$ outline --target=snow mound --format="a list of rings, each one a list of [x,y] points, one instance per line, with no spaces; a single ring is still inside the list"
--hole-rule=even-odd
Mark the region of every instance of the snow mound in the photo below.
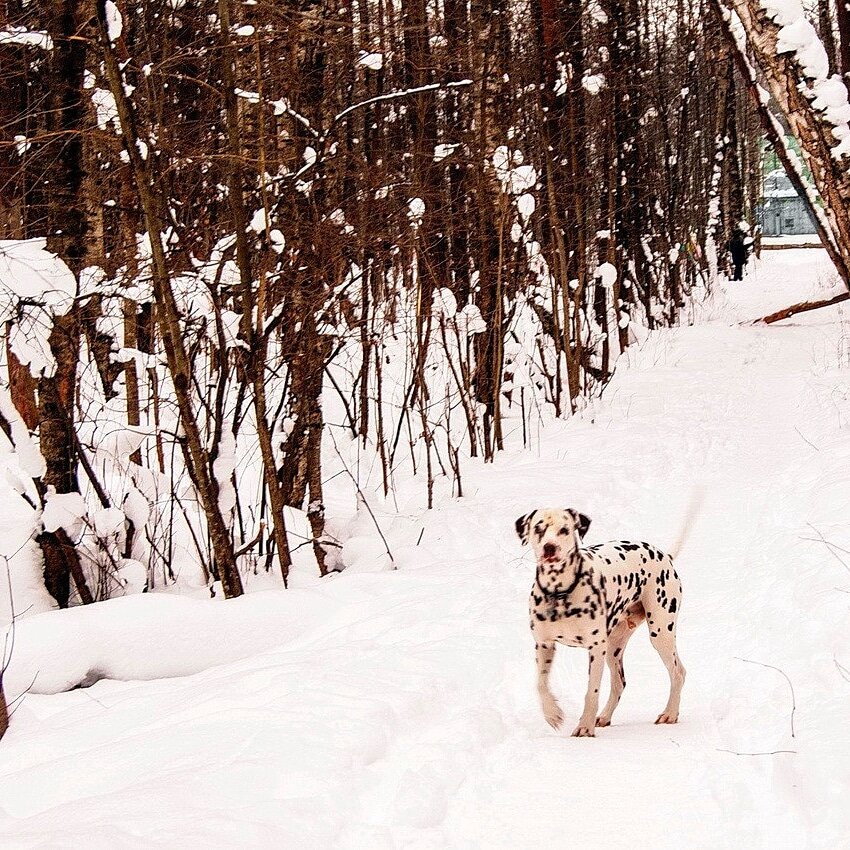
[[[201,600],[165,594],[141,594],[122,597],[90,605],[35,615],[16,621],[14,651],[3,681],[10,700],[22,693],[52,694],[90,685],[101,679],[129,681],[184,676],[246,657],[281,644],[296,635],[330,603],[321,592],[302,589],[292,594],[274,591],[259,592],[231,600]]]

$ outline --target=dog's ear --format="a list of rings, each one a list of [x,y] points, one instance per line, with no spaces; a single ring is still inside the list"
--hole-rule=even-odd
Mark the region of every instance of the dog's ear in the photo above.
[[[520,539],[522,544],[527,545],[530,531],[531,521],[534,511],[518,518],[515,523],[515,527],[517,535]]]
[[[567,511],[573,518],[576,524],[576,529],[580,537],[583,539],[588,531],[592,521],[585,515],[573,509],[567,509]]]

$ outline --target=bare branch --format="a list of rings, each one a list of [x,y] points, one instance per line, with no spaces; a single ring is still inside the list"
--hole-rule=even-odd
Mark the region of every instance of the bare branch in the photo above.
[[[740,661],[771,669],[779,673],[786,679],[791,693],[792,707],[790,716],[791,732],[791,737],[795,738],[794,720],[794,716],[796,709],[796,703],[793,685],[790,679],[784,671],[778,667],[768,664],[744,658],[736,657]]]

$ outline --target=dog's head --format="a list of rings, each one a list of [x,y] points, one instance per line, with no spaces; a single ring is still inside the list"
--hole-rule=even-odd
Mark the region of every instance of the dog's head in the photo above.
[[[530,544],[539,564],[548,564],[553,565],[565,562],[578,547],[590,526],[591,521],[587,516],[573,509],[539,509],[516,519],[516,532],[523,544]]]

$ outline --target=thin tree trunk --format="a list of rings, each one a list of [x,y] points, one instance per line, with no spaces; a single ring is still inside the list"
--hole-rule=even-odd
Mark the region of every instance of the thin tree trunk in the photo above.
[[[260,443],[264,475],[269,494],[274,536],[282,578],[286,586],[291,563],[284,513],[285,504],[277,475],[266,403],[265,372],[267,344],[265,336],[254,331],[254,312],[253,279],[247,235],[248,219],[244,198],[240,170],[241,162],[240,129],[237,99],[235,92],[233,47],[231,43],[230,10],[229,0],[219,0],[220,36],[222,47],[222,78],[227,130],[228,155],[225,161],[225,174],[228,187],[228,203],[231,220],[236,236],[236,259],[240,275],[241,305],[242,309],[240,332],[248,347],[247,370],[253,393],[258,439]],[[259,311],[257,318],[258,325],[262,328],[263,316]]]
[[[1,741],[9,727],[9,714],[3,686],[3,672],[0,668],[0,739]]]
[[[831,8],[831,0],[818,0],[818,22],[819,34],[824,45],[826,51],[829,64],[829,74],[832,75],[838,72],[839,59],[838,52],[833,26]],[[845,0],[836,0],[838,7],[847,2]]]
[[[132,356],[125,366],[127,422],[131,427],[138,427],[141,423],[141,415],[139,391],[139,378],[136,358]],[[124,325],[124,346],[130,349],[137,350],[138,344],[136,302],[129,299],[123,299]],[[129,456],[130,462],[141,465],[141,450],[137,449]]]
[[[85,175],[81,134],[85,118],[82,91],[87,49],[85,39],[79,37],[89,15],[85,0],[53,0],[47,22],[55,46],[51,58],[51,87],[47,109],[47,129],[52,138],[48,145],[49,164],[44,174],[48,248],[64,260],[78,280],[87,258],[88,222],[84,189]],[[74,423],[74,395],[80,347],[79,302],[67,314],[55,317],[48,341],[56,366],[54,374],[38,379],[39,443],[46,467],[42,484],[61,494],[79,491]],[[70,578],[75,580],[82,602],[92,602],[75,547],[61,530],[57,532],[42,532],[37,538],[43,551],[46,586],[62,608],[67,606],[70,594]]]
[[[218,489],[213,477],[209,455],[202,440],[191,397],[192,365],[184,344],[178,309],[171,283],[168,265],[160,236],[165,230],[166,217],[162,198],[155,193],[156,182],[147,161],[141,154],[135,116],[125,91],[123,78],[115,51],[109,37],[105,0],[97,0],[97,13],[105,72],[113,96],[147,230],[151,237],[151,280],[157,307],[157,317],[186,441],[186,458],[206,516],[213,552],[226,598],[241,595],[243,590],[234,554],[231,536],[218,503]]]
[[[846,84],[850,84],[850,4],[845,0],[836,0],[836,20],[839,40],[838,49],[840,72],[844,77]]]

